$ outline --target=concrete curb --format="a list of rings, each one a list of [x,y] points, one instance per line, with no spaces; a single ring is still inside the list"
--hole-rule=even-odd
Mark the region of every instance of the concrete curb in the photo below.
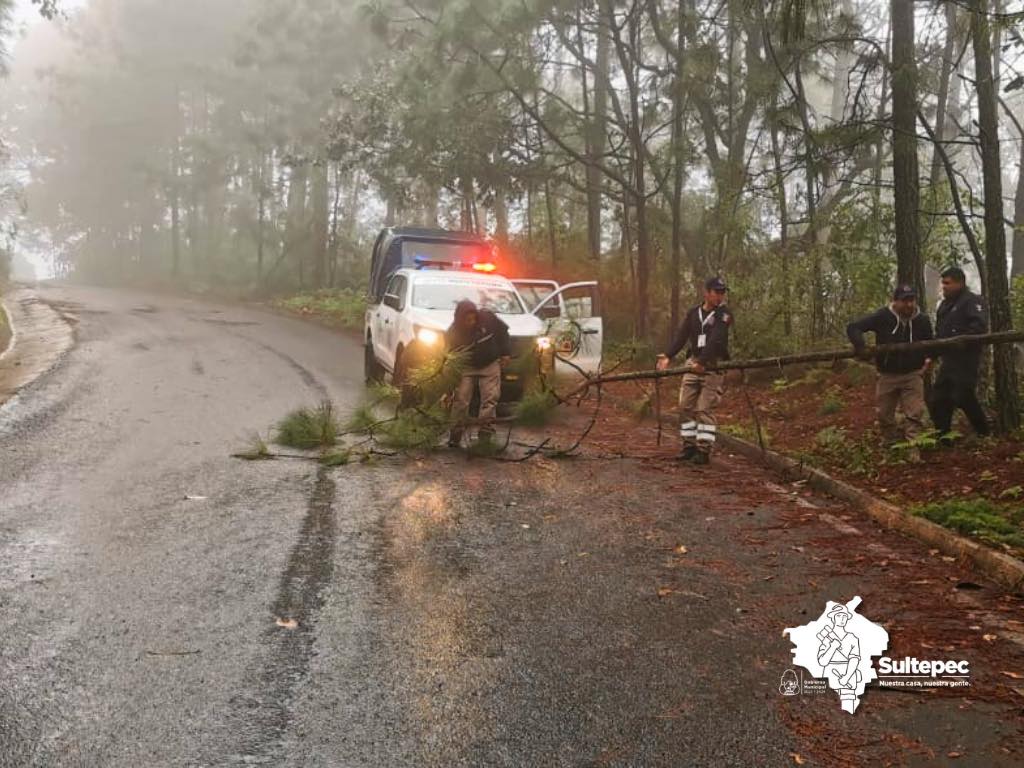
[[[976,569],[1002,586],[1016,593],[1024,592],[1024,562],[961,536],[929,520],[909,514],[893,504],[883,501],[862,490],[830,476],[820,470],[805,465],[801,462],[769,450],[764,451],[758,446],[730,435],[719,433],[719,441],[724,447],[753,461],[760,462],[782,475],[806,480],[809,486],[865,512],[884,527],[912,536],[950,556],[969,563]]]

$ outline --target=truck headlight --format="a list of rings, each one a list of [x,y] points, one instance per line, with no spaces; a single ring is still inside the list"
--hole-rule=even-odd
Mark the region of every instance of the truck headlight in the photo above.
[[[427,328],[418,328],[416,335],[417,340],[428,346],[434,346],[440,341],[441,336],[437,331]]]
[[[545,352],[551,349],[553,345],[552,338],[545,336],[541,336],[536,339],[536,344],[538,351]]]

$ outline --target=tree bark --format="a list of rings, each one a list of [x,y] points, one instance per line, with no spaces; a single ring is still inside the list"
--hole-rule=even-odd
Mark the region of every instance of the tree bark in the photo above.
[[[180,161],[179,140],[175,137],[172,161],[170,197],[171,209],[172,274],[173,278],[178,278],[180,273],[181,249],[181,243],[180,178]]]
[[[938,101],[934,128],[937,136],[942,140],[947,139],[947,110],[950,99],[950,86],[953,78],[954,60],[959,36],[957,26],[957,4],[948,1],[945,5],[946,35],[943,51],[938,94]],[[936,188],[941,182],[943,175],[942,163],[937,150],[933,150],[930,175],[930,185],[932,189]]]
[[[965,346],[969,344],[983,344],[1012,351],[1012,345],[1024,341],[1024,331],[1006,331],[997,333],[955,337],[918,342],[867,347],[864,352],[865,357],[874,357],[880,354],[888,355],[904,351],[939,352]],[[723,361],[707,367],[707,370],[717,371],[762,369],[814,363],[833,363],[840,360],[857,358],[858,354],[850,346],[846,348],[753,359]],[[679,377],[692,370],[688,365],[667,369],[663,371],[647,370],[599,376],[582,383],[562,398],[570,398],[594,385],[625,381]]]
[[[555,265],[557,261],[557,243],[556,220],[555,209],[550,178],[546,178],[544,186],[546,213],[548,239],[549,243],[549,253],[551,264]]]
[[[257,284],[262,286],[263,280],[265,253],[265,229],[266,207],[266,186],[265,179],[267,159],[261,150],[258,159],[259,167],[256,181],[257,207]]]
[[[304,288],[307,229],[305,225],[308,169],[304,161],[292,166],[288,194],[288,211],[285,238],[285,248],[288,257],[294,260],[297,268],[300,288]]]
[[[1012,238],[1012,254],[1011,277],[1016,278],[1024,275],[1024,131],[1020,135],[1020,151],[1018,167],[1018,177],[1015,194],[1014,211],[1014,226]]]
[[[784,332],[787,338],[792,336],[793,331],[792,316],[792,306],[789,255],[789,218],[786,186],[782,163],[782,151],[779,139],[779,129],[777,120],[772,116],[771,121],[770,132],[775,178],[775,190],[779,211],[781,272],[780,277],[782,285],[782,312],[784,328]]]
[[[509,220],[507,194],[506,190],[503,186],[499,185],[494,191],[495,238],[500,242],[507,243],[509,236]]]
[[[677,50],[673,89],[673,120],[671,141],[673,166],[671,257],[672,273],[670,279],[671,286],[670,307],[670,327],[673,331],[681,324],[681,261],[683,245],[682,238],[682,215],[683,189],[685,178],[684,153],[684,106],[686,91],[684,55],[685,47],[685,4],[679,1],[677,17]]]
[[[978,120],[984,189],[985,250],[988,269],[988,285],[986,289],[990,315],[990,323],[993,333],[1012,329],[1012,315],[1007,274],[1007,259],[1002,196],[1002,180],[997,108],[997,84],[993,75],[991,32],[988,16],[989,0],[972,0],[972,31],[978,99]],[[1001,346],[994,349],[994,371],[996,394],[996,428],[1003,433],[1018,429],[1021,423],[1017,372],[1012,348]]]
[[[593,93],[593,109],[588,124],[589,132],[587,144],[589,163],[586,168],[587,186],[587,208],[588,248],[591,258],[596,261],[600,260],[602,247],[602,173],[599,166],[602,161],[605,150],[609,84],[610,39],[605,3],[599,3],[598,23]],[[584,79],[584,93],[586,88]]]
[[[897,255],[897,281],[915,286],[919,296],[924,296],[924,271],[921,257],[918,220],[920,205],[918,154],[916,127],[917,103],[917,75],[915,57],[915,25],[913,0],[892,0],[892,49],[893,149],[896,251]]]
[[[319,289],[326,285],[329,220],[330,191],[326,161],[318,160],[313,164],[312,171],[311,199],[312,213],[310,220],[310,234],[313,287]]]
[[[641,59],[641,37],[635,8],[625,23],[630,38],[628,46],[622,39],[620,28],[614,28],[614,43],[627,89],[629,105],[629,124],[627,129],[630,145],[634,184],[628,195],[633,198],[637,232],[635,330],[637,337],[643,339],[647,338],[649,329],[649,282],[651,265],[650,235],[647,216],[646,164],[646,148],[640,104],[640,88],[636,71]]]

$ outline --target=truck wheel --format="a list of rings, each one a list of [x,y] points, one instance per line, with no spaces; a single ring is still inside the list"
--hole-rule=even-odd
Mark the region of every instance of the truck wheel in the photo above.
[[[383,379],[383,370],[376,358],[373,350],[372,339],[368,339],[364,348],[364,375],[366,384],[371,385],[380,383]]]
[[[392,385],[400,391],[399,407],[404,409],[418,405],[420,400],[420,394],[416,386],[408,382],[408,375],[409,371],[407,357],[403,350],[399,349],[396,353],[396,359],[394,371],[392,378]]]

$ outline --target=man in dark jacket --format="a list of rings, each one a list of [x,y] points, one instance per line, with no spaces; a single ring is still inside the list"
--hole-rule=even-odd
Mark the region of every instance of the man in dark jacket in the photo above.
[[[501,389],[501,371],[511,357],[511,343],[508,326],[490,310],[480,309],[470,300],[462,300],[456,305],[454,321],[446,333],[446,341],[449,352],[467,355],[466,368],[456,389],[452,411],[453,426],[449,437],[449,447],[460,446],[465,429],[465,421],[476,387],[480,390],[479,429],[478,439],[489,440],[494,436],[493,422]]]
[[[976,392],[982,349],[977,343],[941,352],[941,368],[933,387],[929,406],[933,423],[941,436],[946,437],[950,431],[954,412],[958,408],[962,409],[977,434],[984,436],[990,433],[987,418],[977,398]],[[942,290],[944,298],[937,311],[937,335],[940,339],[966,335],[985,334],[988,329],[985,309],[981,298],[971,292],[966,286],[966,278],[962,269],[954,267],[942,272]]]
[[[714,412],[724,393],[725,372],[709,372],[707,368],[729,359],[729,330],[733,322],[733,314],[724,306],[728,287],[721,278],[715,277],[705,283],[704,302],[688,312],[669,349],[658,357],[657,366],[660,371],[668,368],[671,360],[685,348],[691,371],[684,374],[680,392],[680,433],[682,444],[680,459],[700,464],[708,464],[717,436],[717,422]]]
[[[924,395],[924,376],[931,362],[925,353],[914,351],[877,354],[875,361],[879,374],[876,389],[876,408],[878,420],[884,439],[891,444],[901,439],[895,422],[898,405],[906,418],[905,438],[912,441],[924,431],[925,400]],[[876,346],[883,347],[887,345],[929,340],[933,338],[932,324],[926,315],[920,312],[915,289],[908,285],[900,285],[895,290],[890,304],[871,314],[849,323],[846,333],[858,354],[862,354],[866,347],[864,333],[874,333]]]

